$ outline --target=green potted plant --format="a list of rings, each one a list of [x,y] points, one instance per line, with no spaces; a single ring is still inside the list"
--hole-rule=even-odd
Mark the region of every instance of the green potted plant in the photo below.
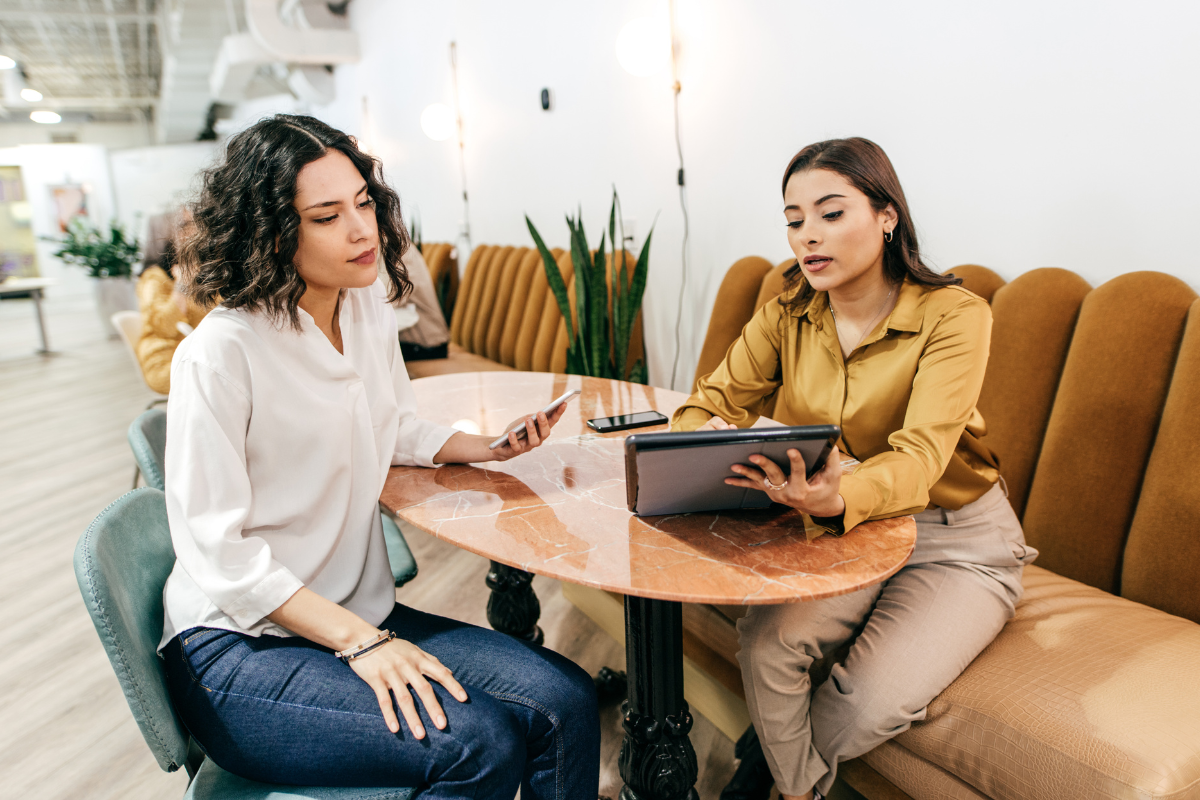
[[[123,228],[116,221],[109,224],[107,233],[91,225],[82,217],[73,217],[63,239],[51,239],[61,246],[54,254],[66,263],[86,268],[93,279],[93,289],[97,308],[103,327],[109,331],[110,338],[119,335],[111,323],[111,316],[120,310],[137,310],[138,306],[132,278],[132,265],[140,259],[139,242],[126,234]]]
[[[633,326],[640,310],[646,284],[649,253],[653,230],[652,226],[631,273],[629,269],[623,229],[619,231],[619,198],[614,186],[607,236],[613,248],[612,257],[607,256],[605,236],[603,230],[597,251],[590,251],[581,217],[566,217],[570,233],[570,250],[574,271],[576,311],[571,313],[569,293],[556,261],[527,215],[526,222],[542,258],[547,280],[566,323],[568,338],[566,373],[626,380],[644,384],[648,382],[648,371],[644,357],[633,364],[628,364]],[[618,240],[620,244],[619,258],[616,253]]]

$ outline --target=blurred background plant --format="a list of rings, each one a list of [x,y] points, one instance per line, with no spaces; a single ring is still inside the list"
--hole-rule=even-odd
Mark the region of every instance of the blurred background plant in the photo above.
[[[74,217],[69,224],[65,236],[61,238],[46,238],[61,245],[54,255],[69,264],[84,267],[92,278],[127,277],[132,275],[133,266],[140,258],[140,248],[137,240],[128,236],[123,227],[115,222],[109,224],[107,233],[91,225],[82,217]]]
[[[631,271],[621,219],[619,197],[614,186],[607,233],[607,241],[614,248],[611,255],[606,254],[606,236],[602,230],[599,246],[594,252],[589,248],[580,210],[577,217],[566,216],[566,220],[570,233],[570,253],[574,269],[575,311],[573,315],[570,293],[555,259],[530,219],[526,216],[527,225],[541,255],[548,282],[567,326],[568,344],[566,373],[623,380],[644,384],[648,383],[648,372],[644,357],[632,364],[628,363],[632,332],[642,304],[648,270],[648,260],[653,231],[653,224]],[[618,241],[620,245],[619,258],[616,249]]]

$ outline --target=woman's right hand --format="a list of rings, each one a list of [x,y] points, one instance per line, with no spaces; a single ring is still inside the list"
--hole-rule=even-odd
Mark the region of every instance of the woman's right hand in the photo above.
[[[349,662],[352,670],[374,690],[386,723],[392,733],[399,733],[399,724],[392,702],[393,694],[410,730],[417,740],[424,738],[425,731],[409,690],[410,685],[417,694],[437,728],[444,729],[447,723],[445,715],[427,678],[437,681],[459,702],[467,702],[468,695],[452,674],[438,659],[405,640],[395,639],[381,647]]]
[[[735,425],[726,422],[718,417],[714,416],[707,421],[695,430],[699,431],[736,429]]]

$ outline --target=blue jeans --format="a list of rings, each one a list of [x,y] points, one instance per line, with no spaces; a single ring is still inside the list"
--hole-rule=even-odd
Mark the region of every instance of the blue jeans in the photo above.
[[[163,652],[173,702],[185,725],[209,757],[225,770],[258,781],[293,785],[419,787],[423,798],[513,798],[519,787],[523,800],[595,800],[598,790],[600,738],[596,696],[591,679],[580,667],[558,654],[499,633],[396,605],[383,626],[438,658],[464,687],[470,700],[460,704],[440,684],[430,681],[449,722],[444,730],[437,730],[416,694],[412,694],[427,732],[425,739],[415,740],[400,714],[400,733],[389,732],[372,689],[327,648],[301,638],[255,637],[218,629],[194,628],[173,639]]]

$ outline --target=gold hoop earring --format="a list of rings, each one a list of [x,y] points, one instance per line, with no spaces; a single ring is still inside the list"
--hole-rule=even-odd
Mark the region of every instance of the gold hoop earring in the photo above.
[[[892,231],[887,231],[885,234],[885,242],[889,243],[893,241],[894,235],[894,230]]]

